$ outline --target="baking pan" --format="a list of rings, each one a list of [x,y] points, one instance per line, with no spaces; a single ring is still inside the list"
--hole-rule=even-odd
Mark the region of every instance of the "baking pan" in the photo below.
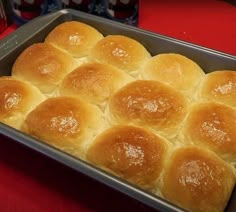
[[[236,57],[232,55],[202,47],[185,42],[165,36],[153,33],[134,27],[118,23],[110,20],[80,12],[75,10],[68,9],[62,10],[43,16],[37,18],[19,28],[14,32],[0,41],[0,76],[10,75],[12,66],[18,56],[25,48],[34,43],[43,41],[47,34],[57,25],[66,21],[77,20],[88,24],[98,29],[103,35],[114,34],[122,34],[135,39],[142,43],[148,50],[153,55],[161,53],[177,53],[185,55],[200,65],[206,73],[219,69],[229,69],[236,70]],[[184,210],[165,200],[124,181],[97,168],[92,165],[65,153],[42,142],[4,124],[0,123],[0,134],[8,137],[61,163],[113,188],[151,207],[160,211],[182,211]],[[236,190],[235,188],[226,209],[227,212],[236,211]]]

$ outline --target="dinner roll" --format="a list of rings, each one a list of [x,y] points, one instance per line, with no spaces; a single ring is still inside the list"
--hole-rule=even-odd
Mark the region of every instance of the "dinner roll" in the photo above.
[[[46,98],[37,88],[27,82],[22,81],[15,79],[14,78],[10,76],[9,77],[5,76],[7,77],[0,77],[0,122],[2,122],[8,125],[17,129],[19,129],[26,115],[35,107]]]
[[[82,65],[67,75],[62,82],[60,89],[60,94],[63,95],[76,96],[80,97],[89,102],[97,104],[101,104],[105,102],[110,96],[113,92],[124,85],[133,80],[130,76],[112,66],[95,62],[91,63]]]
[[[173,138],[177,133],[180,126],[186,115],[189,103],[187,99],[179,92],[168,86],[157,81],[142,80],[138,80],[128,84],[120,89],[112,95],[109,101],[109,107],[107,117],[109,117],[112,123],[118,123],[122,124],[129,123],[133,123],[142,126],[146,126],[150,127],[154,129],[159,133],[169,139]]]
[[[200,90],[200,97],[204,99],[217,101],[236,107],[236,71],[224,70],[219,70],[207,74],[204,79]]]
[[[223,158],[228,160],[232,162],[236,162],[236,109],[225,105],[214,102],[206,102],[202,103],[197,103],[192,106],[186,120],[183,130],[184,139],[186,143],[192,143],[202,147],[209,148],[214,151]]]
[[[195,212],[203,211],[206,212],[223,212],[229,199],[235,184],[235,177],[231,167],[212,152],[202,148],[196,147],[183,147],[176,150],[168,161],[164,174],[162,192],[165,198],[178,205],[190,211]]]
[[[53,93],[64,76],[75,68],[75,60],[69,55],[48,44],[44,43],[38,43],[30,46],[23,51],[16,60],[13,66],[12,71],[12,75],[16,77],[30,82],[39,88],[44,94],[48,95],[52,95]]]
[[[87,24],[76,21],[69,21],[61,24],[56,27],[49,33],[45,39],[45,42],[53,45],[57,47],[66,51],[74,57],[78,58],[82,57],[87,56],[90,50],[99,40],[103,38],[103,36],[98,30],[91,26]]]
[[[165,83],[173,87],[178,90],[192,93],[194,91],[199,84],[204,74],[203,70],[195,62],[188,58],[182,55],[173,53],[166,53],[164,54],[160,54],[153,57],[148,60],[141,72],[143,79],[153,80],[157,80],[161,82]]]
[[[61,96],[63,97],[55,97],[49,98],[36,107],[31,113],[27,116],[22,128],[23,131],[35,137],[68,153],[72,154],[76,156],[81,157],[83,153],[83,145],[95,136],[99,131],[102,126],[102,114],[100,110],[96,107],[92,105],[86,103],[77,98],[71,97]]]
[[[94,48],[92,48],[90,56],[91,59],[99,62],[112,65],[118,68],[130,73],[130,72],[137,71],[150,56],[149,52],[148,52],[142,44],[135,40],[126,36],[120,35],[108,35],[97,43]]]
[[[132,126],[124,125],[120,125],[108,129],[104,132],[98,136],[89,148],[86,155],[86,159],[97,166],[116,175],[120,177],[144,188],[152,190],[155,188],[158,178],[163,170],[163,166],[168,147],[167,141],[163,138],[162,138],[143,128]]]

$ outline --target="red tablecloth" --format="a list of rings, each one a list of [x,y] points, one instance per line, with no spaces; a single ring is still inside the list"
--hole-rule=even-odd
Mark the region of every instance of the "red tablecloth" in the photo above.
[[[0,135],[1,148],[0,149],[0,211],[38,211],[51,212],[94,211],[151,211],[151,209],[134,200],[107,187],[89,178],[66,167],[18,144]],[[167,35],[228,53],[236,55],[236,7],[222,1],[216,0],[194,1],[174,1],[166,0],[154,1],[142,0],[140,3],[140,17],[139,26],[141,28]],[[0,38],[13,31],[16,28],[13,26],[0,36]]]
[[[149,0],[145,1],[141,1],[139,27],[145,29],[193,43],[231,54],[236,55],[236,7],[221,0],[188,1],[184,0],[173,1],[175,0],[163,0],[155,1]]]

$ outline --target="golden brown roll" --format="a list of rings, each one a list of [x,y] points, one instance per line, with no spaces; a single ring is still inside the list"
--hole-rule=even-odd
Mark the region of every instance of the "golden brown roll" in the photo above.
[[[155,187],[158,179],[163,169],[163,166],[168,149],[168,145],[167,141],[163,138],[159,137],[146,129],[133,126],[124,125],[120,125],[108,129],[98,136],[88,149],[86,156],[86,159],[97,166],[118,176],[135,184],[147,189],[153,190]]]
[[[77,98],[71,97],[64,97],[53,97],[46,100],[36,107],[32,112],[28,114],[22,128],[23,131],[35,137],[68,153],[72,154],[76,156],[81,157],[83,153],[83,146],[99,132],[100,128],[102,128],[103,122],[101,111],[96,107],[92,105],[86,103],[82,101]]]
[[[41,102],[47,98],[37,89],[37,88],[30,84],[26,82],[15,79],[14,78],[9,76],[10,77],[0,77],[0,122],[2,122],[8,125],[17,129],[19,129],[26,115],[35,107]]]
[[[200,91],[200,97],[204,99],[217,101],[236,107],[236,71],[224,70],[218,70],[220,71],[215,71],[207,74],[204,79]]]
[[[58,85],[66,74],[74,69],[76,65],[75,60],[69,55],[48,44],[44,43],[38,43],[30,46],[23,51],[16,60],[13,66],[12,71],[12,75],[18,78],[23,80],[28,81],[33,84],[41,90],[45,95],[50,95],[54,92]]]
[[[76,96],[80,97],[89,102],[97,104],[101,104],[105,102],[110,96],[113,92],[124,85],[133,80],[130,76],[112,66],[95,62],[93,63],[85,64],[80,66],[70,73],[64,78],[62,82],[59,90],[61,95]]]
[[[199,84],[204,74],[203,70],[199,66],[199,65],[190,59],[182,55],[173,53],[166,53],[164,54],[160,54],[155,56],[148,60],[144,67],[141,71],[141,76],[145,79],[152,80],[156,80],[167,84],[173,87],[178,90],[192,93],[196,88]]]
[[[150,56],[149,52],[148,52],[142,44],[135,40],[131,38],[125,36],[119,35],[108,35],[108,36],[99,41],[91,51],[90,58],[93,60],[103,63],[112,65],[127,72],[130,72],[137,71]]]
[[[223,212],[229,199],[235,184],[235,177],[233,173],[232,168],[215,154],[202,148],[196,147],[183,147],[176,150],[168,161],[164,174],[162,192],[165,198],[178,205],[190,211],[197,212],[201,211],[208,212],[208,211],[215,212]]]
[[[206,102],[202,103],[197,103],[192,106],[186,120],[183,131],[184,141],[187,143],[192,143],[196,145],[208,148],[214,151],[223,158],[228,160],[232,162],[236,162],[236,109],[225,105],[214,102]]]
[[[87,24],[76,21],[69,21],[61,24],[54,28],[48,35],[45,40],[46,43],[49,43],[57,47],[66,51],[74,57],[78,58],[82,57],[87,56],[90,50],[97,42],[103,38],[103,36],[98,30],[91,26]]]
[[[152,128],[162,135],[170,139],[176,135],[181,124],[186,115],[189,103],[187,99],[179,92],[168,86],[157,81],[142,80],[138,80],[128,84],[120,89],[112,95],[109,101],[109,107],[107,116],[110,118],[111,122],[119,123],[123,124],[128,123],[132,123],[136,124],[140,126],[147,126]]]

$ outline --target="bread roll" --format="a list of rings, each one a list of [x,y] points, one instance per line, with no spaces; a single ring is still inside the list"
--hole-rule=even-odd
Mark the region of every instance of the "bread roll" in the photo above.
[[[37,88],[30,84],[26,82],[15,79],[14,78],[9,76],[10,77],[0,77],[0,122],[2,122],[8,125],[17,129],[20,129],[22,123],[26,115],[35,107],[41,102],[47,98],[37,89]]]
[[[176,150],[169,159],[164,174],[162,192],[165,198],[178,205],[192,212],[206,211],[217,212],[224,211],[235,184],[235,177],[231,168],[231,167],[212,152],[202,148],[196,147],[183,147]]]
[[[76,65],[75,60],[69,55],[48,44],[44,43],[38,43],[30,46],[23,51],[19,56],[15,62],[12,69],[12,75],[17,78],[25,80],[30,82],[39,88],[44,94],[49,95],[53,95],[53,93],[63,78],[66,74],[74,69]]]
[[[88,104],[76,98],[72,97],[64,97],[56,97],[50,98],[46,100],[39,105],[27,116],[22,128],[23,131],[41,140],[62,150],[75,156],[82,157],[83,155],[83,145],[95,136],[99,131],[103,124],[101,111],[97,107]]]
[[[76,96],[80,97],[89,102],[101,105],[108,99],[113,92],[124,85],[133,80],[130,76],[112,66],[104,64],[93,62],[95,63],[91,63],[82,65],[66,76],[62,82],[60,89],[60,94],[63,95]]]
[[[140,126],[146,126],[150,127],[154,129],[159,133],[171,140],[178,132],[180,126],[186,115],[189,103],[187,99],[179,92],[168,86],[157,81],[142,80],[138,80],[128,84],[120,89],[112,95],[109,101],[109,107],[107,116],[109,117],[112,123],[118,123],[123,124],[128,123],[132,123],[136,124]]]
[[[90,50],[99,40],[103,38],[103,35],[97,30],[93,27],[87,24],[76,21],[69,21],[61,24],[54,28],[48,35],[45,40],[46,43],[49,43],[57,47],[66,51],[74,57],[79,58],[86,56],[87,56]]]
[[[147,189],[153,190],[162,171],[164,162],[167,152],[168,146],[167,141],[163,138],[159,137],[146,129],[133,126],[124,125],[120,125],[108,129],[96,138],[95,140],[89,148],[86,155],[86,159],[97,166],[135,184]]]
[[[173,87],[178,90],[186,92],[190,92],[192,97],[192,92],[194,92],[199,84],[204,74],[203,70],[195,62],[188,58],[182,55],[173,53],[168,53],[164,54],[160,54],[155,56],[148,60],[141,72],[143,79],[156,80],[167,84]]]
[[[214,151],[223,158],[232,162],[236,162],[236,109],[225,105],[214,102],[205,102],[203,103],[197,103],[192,106],[186,120],[183,131],[184,139],[186,143],[192,143],[199,146],[199,145],[205,148],[209,148]]]
[[[108,35],[108,36],[99,41],[91,51],[90,58],[93,60],[103,63],[112,65],[129,73],[135,71],[140,68],[147,59],[151,57],[149,53],[142,44],[135,40],[131,38],[125,36],[119,35]]]
[[[231,106],[236,107],[236,71],[224,70],[219,70],[207,74],[204,79],[202,85],[200,93],[200,97],[207,100],[211,100],[218,101]]]

